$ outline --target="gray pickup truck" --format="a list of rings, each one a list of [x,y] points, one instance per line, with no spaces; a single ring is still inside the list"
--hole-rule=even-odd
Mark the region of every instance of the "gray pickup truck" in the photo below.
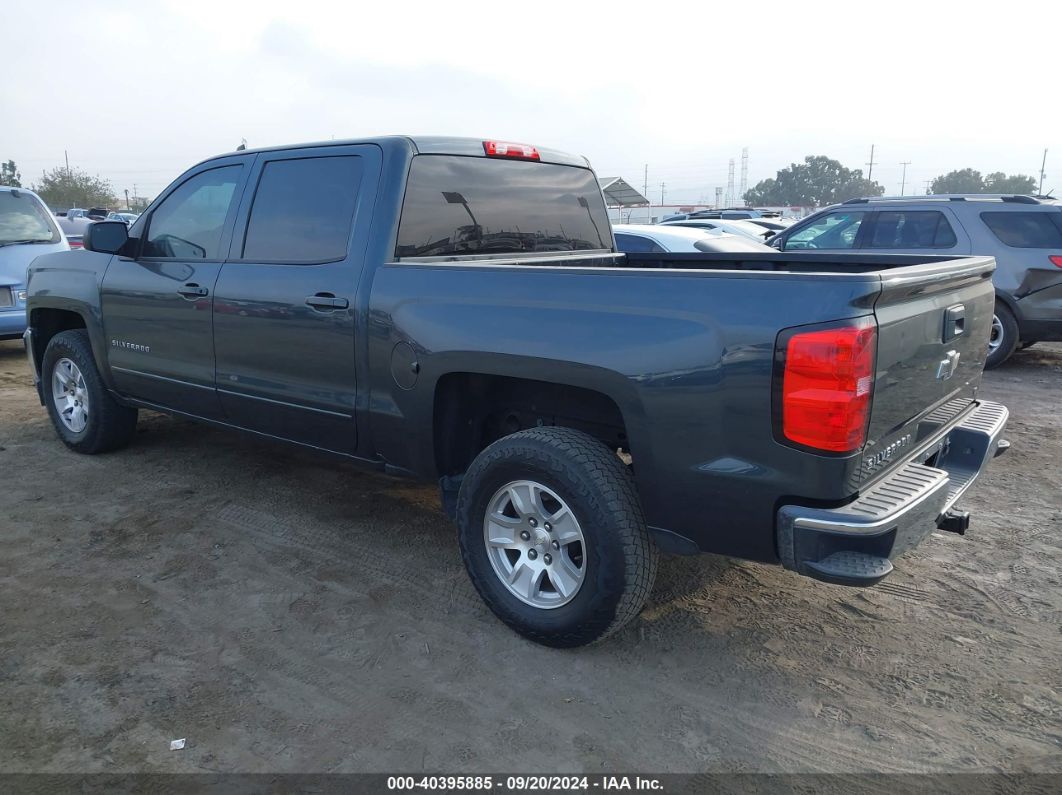
[[[383,471],[437,481],[445,508],[456,520],[461,554],[478,592],[502,621],[538,643],[574,647],[606,636],[636,616],[652,588],[659,553],[710,552],[773,563],[820,581],[869,586],[888,575],[897,557],[936,528],[964,533],[969,516],[953,506],[994,455],[1004,450],[1005,407],[977,399],[993,312],[992,259],[871,255],[617,254],[598,182],[585,159],[526,145],[468,139],[392,137],[238,152],[203,161],[176,180],[135,223],[101,222],[88,227],[84,252],[43,255],[30,267],[26,345],[41,397],[62,442],[81,453],[119,449],[133,438],[138,408],[157,410],[318,449]]]

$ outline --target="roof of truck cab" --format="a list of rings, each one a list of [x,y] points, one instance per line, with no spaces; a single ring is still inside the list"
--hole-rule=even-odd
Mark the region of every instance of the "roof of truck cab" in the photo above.
[[[384,149],[404,149],[412,155],[421,154],[437,154],[486,157],[484,147],[485,141],[507,142],[511,139],[440,136],[410,136],[392,135],[375,137],[297,143],[220,153],[200,162],[206,162],[235,155],[256,154],[298,149],[336,147],[364,144],[376,145]],[[535,147],[539,154],[541,162],[582,167],[589,167],[589,161],[584,157],[540,146],[532,142],[520,142]]]

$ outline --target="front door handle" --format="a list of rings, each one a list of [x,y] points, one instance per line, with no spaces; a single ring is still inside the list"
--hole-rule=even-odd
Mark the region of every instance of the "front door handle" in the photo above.
[[[305,304],[316,309],[326,310],[345,309],[349,307],[349,301],[345,298],[337,297],[333,294],[329,293],[319,293],[305,298]]]
[[[189,283],[177,289],[177,292],[181,295],[187,297],[204,297],[208,295],[209,290],[194,283]]]

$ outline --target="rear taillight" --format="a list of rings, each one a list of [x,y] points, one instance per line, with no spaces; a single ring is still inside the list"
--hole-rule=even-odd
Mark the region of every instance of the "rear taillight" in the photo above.
[[[540,160],[540,156],[538,150],[533,146],[525,144],[497,141],[483,141],[485,155],[493,157],[502,157],[533,160]]]
[[[862,447],[865,441],[870,408],[876,340],[875,326],[861,325],[800,333],[792,336],[787,343],[782,388],[782,427],[785,438],[801,445],[832,452],[852,452]]]
[[[1049,258],[1050,262],[1057,267],[1062,268],[1062,255],[1050,255]]]

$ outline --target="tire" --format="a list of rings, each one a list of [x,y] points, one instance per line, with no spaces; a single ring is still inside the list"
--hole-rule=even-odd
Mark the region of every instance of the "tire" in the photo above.
[[[576,647],[600,640],[621,629],[640,612],[653,587],[659,554],[647,531],[631,473],[615,454],[594,438],[574,429],[551,427],[525,430],[500,439],[479,453],[463,479],[458,497],[457,516],[461,552],[469,576],[484,602],[505,624],[528,639],[551,647]],[[533,583],[535,570],[543,572],[536,587]]]
[[[1006,305],[998,301],[995,305],[992,330],[989,342],[988,354],[985,364],[985,369],[993,369],[1004,363],[1013,353],[1019,342],[1019,333],[1017,323],[1012,313]]]
[[[44,401],[57,435],[71,449],[84,454],[95,454],[118,449],[127,445],[134,435],[137,421],[137,410],[120,404],[111,396],[102,380],[95,362],[87,331],[80,329],[64,331],[51,338],[44,353],[41,372]],[[65,405],[64,412],[60,411],[60,405]]]

